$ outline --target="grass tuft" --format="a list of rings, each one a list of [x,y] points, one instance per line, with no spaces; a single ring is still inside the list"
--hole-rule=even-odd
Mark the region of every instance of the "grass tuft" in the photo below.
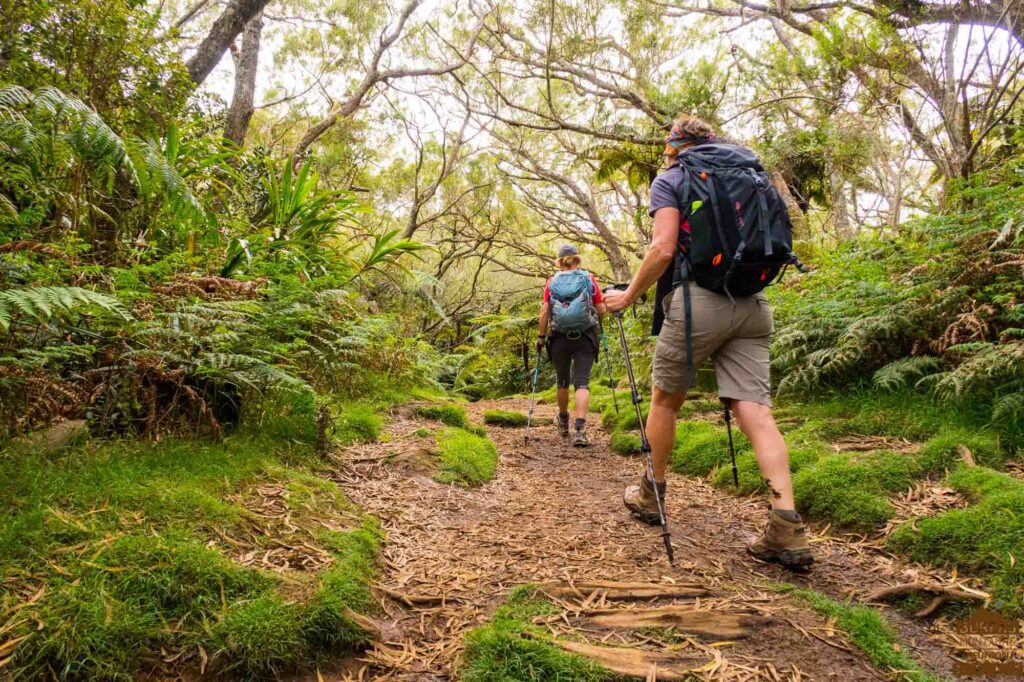
[[[496,610],[490,622],[466,634],[461,677],[462,682],[502,682],[514,680],[568,680],[584,682],[597,682],[614,679],[612,674],[582,657],[568,653],[548,641],[545,631],[531,622],[535,617],[557,613],[557,608],[527,585],[512,591],[507,602]]]
[[[383,419],[373,407],[365,404],[355,403],[343,406],[335,425],[335,438],[342,447],[357,442],[376,442],[379,438]]]
[[[521,427],[526,425],[528,416],[520,412],[504,410],[489,410],[484,413],[484,422],[489,425],[509,427]]]
[[[459,427],[464,427],[468,425],[468,420],[465,408],[459,405],[449,404],[442,405],[431,405],[421,406],[415,409],[416,414],[427,419],[439,421],[450,426]]]
[[[718,467],[727,464],[730,460],[727,434],[725,428],[701,421],[684,421],[679,424],[676,431],[676,443],[670,457],[670,465],[673,471],[692,476],[708,476]],[[733,432],[735,449],[738,457],[742,454],[750,451],[749,441],[734,427]]]
[[[641,453],[641,438],[635,434],[617,431],[612,434],[610,444],[613,451],[619,454],[626,455],[631,455]]]
[[[836,627],[846,632],[852,643],[864,652],[874,665],[889,674],[895,673],[896,678],[917,682],[940,682],[940,678],[926,671],[898,646],[899,642],[893,627],[880,613],[870,607],[839,602],[819,592],[808,589],[798,589],[790,585],[783,585],[776,588],[781,592],[790,594],[803,602],[820,615],[835,622]]]
[[[448,428],[437,434],[440,462],[436,480],[443,483],[456,483],[467,486],[476,486],[492,479],[497,468],[498,454],[495,445],[484,435],[478,435],[459,428]]]

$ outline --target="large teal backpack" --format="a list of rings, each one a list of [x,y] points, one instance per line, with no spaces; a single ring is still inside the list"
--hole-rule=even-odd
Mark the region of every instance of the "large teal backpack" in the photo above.
[[[589,272],[580,269],[557,272],[552,278],[549,285],[550,300],[549,304],[551,331],[575,338],[588,331],[598,323],[598,315],[593,303],[593,293],[591,289],[591,278]]]

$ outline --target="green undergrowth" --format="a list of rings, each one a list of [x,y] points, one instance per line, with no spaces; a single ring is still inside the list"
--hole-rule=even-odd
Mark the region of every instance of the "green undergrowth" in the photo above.
[[[580,656],[568,653],[548,641],[549,637],[545,629],[532,623],[534,618],[558,613],[559,609],[530,586],[522,586],[513,590],[506,602],[495,611],[490,621],[466,634],[460,679],[464,682],[507,682],[515,680],[548,680],[554,682],[598,682],[614,679],[612,674]]]
[[[527,422],[527,415],[520,412],[505,410],[489,410],[484,413],[484,422],[489,425],[503,426],[508,427],[518,427],[525,426]]]
[[[438,448],[439,465],[435,479],[442,483],[456,483],[466,486],[476,486],[491,480],[494,476],[497,467],[498,453],[495,445],[485,434],[481,435],[458,428],[447,428],[438,433],[436,437]]]
[[[863,652],[874,665],[893,679],[914,682],[939,682],[943,679],[928,672],[901,648],[895,630],[885,617],[876,610],[866,606],[839,602],[819,592],[808,589],[799,589],[787,583],[776,587],[778,591],[788,594],[804,603],[819,615],[834,622],[836,627],[846,633],[852,643]]]
[[[975,409],[959,405],[954,408],[948,404],[914,392],[892,392],[852,390],[798,402],[784,402],[776,411],[776,416],[781,419],[792,417],[805,421],[825,440],[832,440],[850,435],[871,435],[904,438],[914,441],[924,441],[943,431],[961,431],[969,433],[987,429],[989,414],[982,405]]]
[[[426,405],[420,406],[415,409],[415,413],[423,418],[441,422],[447,425],[455,427],[466,427],[469,423],[466,410],[463,406],[454,404],[442,404],[438,405]]]
[[[333,484],[317,475],[319,461],[309,444],[237,434],[215,444],[190,441],[86,443],[59,456],[24,455],[0,458],[0,498],[6,511],[0,522],[0,598],[6,608],[20,608],[9,637],[26,636],[14,649],[7,671],[25,678],[54,674],[61,679],[131,679],[167,668],[164,659],[180,654],[177,665],[196,666],[200,646],[212,670],[262,679],[307,666],[360,644],[366,636],[346,615],[349,609],[364,611],[372,606],[369,588],[381,533],[368,516],[348,530],[327,531],[324,523],[343,529],[361,516]],[[288,577],[235,562],[246,550],[261,555],[291,540],[286,529],[273,528],[257,513],[264,494],[278,494],[301,541],[319,545],[333,560],[318,572],[294,572]]]
[[[988,581],[988,588],[994,598],[994,606],[1003,612],[1016,617],[1024,616],[1024,568],[1020,565],[1024,557],[1024,482],[987,468],[963,466],[952,471],[947,482],[972,502],[972,506],[948,511],[933,517],[918,519],[912,524],[903,524],[889,537],[888,546],[916,561],[950,567],[984,576]]]

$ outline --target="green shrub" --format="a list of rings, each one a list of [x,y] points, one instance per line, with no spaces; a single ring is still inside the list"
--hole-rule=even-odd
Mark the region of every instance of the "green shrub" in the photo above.
[[[516,427],[525,426],[527,422],[527,415],[520,412],[509,411],[505,410],[489,410],[484,413],[484,420],[485,424],[510,427]]]
[[[619,454],[626,455],[631,455],[641,453],[641,438],[635,434],[617,431],[612,434],[610,444],[613,451]]]
[[[419,438],[430,437],[434,435],[434,431],[430,429],[421,427],[412,432],[412,436]]]
[[[383,419],[372,406],[356,403],[345,405],[342,409],[335,425],[335,437],[339,444],[343,446],[356,442],[374,442],[378,440]]]
[[[460,427],[464,427],[468,424],[468,420],[465,408],[461,406],[452,404],[445,404],[443,405],[433,405],[421,406],[415,409],[416,414],[427,419],[439,421],[450,426]]]
[[[692,476],[707,476],[717,467],[729,462],[730,458],[727,435],[724,427],[719,427],[703,421],[683,421],[676,428],[676,442],[670,458],[670,465],[673,471]],[[734,427],[733,432],[735,449],[738,456],[750,450],[749,441]]]
[[[463,429],[474,435],[486,438],[488,436],[486,428],[480,425],[476,424],[467,424]]]
[[[510,596],[507,602],[496,610],[490,622],[467,633],[460,679],[464,682],[501,682],[517,680],[559,680],[587,682],[596,682],[613,679],[614,675],[582,657],[568,653],[547,640],[547,632],[531,623],[535,617],[557,612],[556,607],[529,588],[517,588]]]
[[[437,435],[440,462],[436,480],[443,483],[457,483],[468,486],[478,485],[492,479],[497,468],[498,454],[495,445],[485,436],[474,434],[462,429],[448,427]]]
[[[873,664],[888,675],[896,673],[898,679],[905,679],[914,682],[939,682],[939,678],[927,672],[900,647],[895,630],[882,614],[870,607],[839,602],[819,592],[808,589],[797,589],[789,585],[779,586],[779,591],[790,594],[805,603],[818,614],[831,621],[841,630],[846,632],[853,644],[863,651]]]

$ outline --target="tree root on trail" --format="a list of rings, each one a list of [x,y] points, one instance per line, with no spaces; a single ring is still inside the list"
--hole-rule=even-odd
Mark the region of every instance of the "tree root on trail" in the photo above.
[[[967,591],[944,586],[933,583],[920,582],[918,581],[881,588],[866,595],[862,601],[867,602],[879,602],[889,598],[911,594],[918,592],[926,592],[935,596],[929,604],[915,613],[914,616],[918,618],[924,618],[932,615],[945,604],[951,601],[970,601],[987,605],[991,596],[979,591]]]
[[[399,592],[383,586],[377,585],[376,589],[389,597],[410,607],[419,606],[432,606],[444,604],[447,601],[460,601],[456,598],[447,598],[443,596],[408,594]]]

